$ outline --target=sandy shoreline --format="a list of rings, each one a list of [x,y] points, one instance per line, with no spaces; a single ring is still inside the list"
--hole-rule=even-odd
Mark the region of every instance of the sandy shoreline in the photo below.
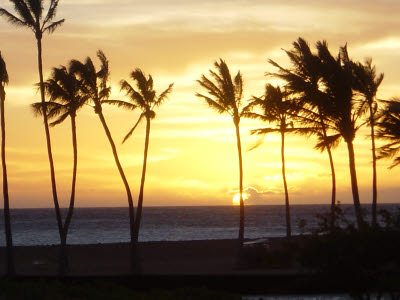
[[[189,241],[174,241],[140,242],[143,274],[156,275],[224,275],[237,273],[235,266],[237,251],[237,239],[232,240],[211,240]],[[128,274],[129,248],[129,243],[114,243],[112,244],[68,245],[69,252],[71,275],[76,276],[111,276]],[[16,270],[19,275],[26,276],[52,276],[57,274],[57,267],[58,245],[51,246],[15,246],[15,252]],[[0,247],[0,276],[4,275],[5,265],[5,247]]]

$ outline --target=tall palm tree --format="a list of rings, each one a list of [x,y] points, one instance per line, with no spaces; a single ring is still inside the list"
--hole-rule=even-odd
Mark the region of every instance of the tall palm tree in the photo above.
[[[53,33],[57,27],[61,26],[65,20],[63,19],[57,21],[53,21],[56,15],[59,0],[50,0],[48,11],[44,17],[44,0],[9,0],[13,4],[17,15],[14,15],[3,8],[0,8],[0,16],[4,16],[13,26],[29,28],[35,35],[37,46],[38,67],[41,97],[41,103],[45,106],[45,93],[43,81],[42,52],[42,37],[45,32]],[[51,182],[53,198],[54,203],[59,234],[61,239],[63,234],[62,231],[62,221],[57,194],[56,183],[49,128],[47,114],[43,114],[44,125],[46,138],[47,149],[50,168]],[[59,271],[62,272],[62,263],[60,260],[59,265]]]
[[[352,65],[352,62],[348,55],[347,46],[341,47],[339,55],[335,59],[331,54],[325,41],[317,43],[318,55],[321,60],[321,76],[325,92],[330,102],[329,111],[326,113],[333,130],[343,138],[347,145],[349,158],[349,165],[354,207],[358,227],[362,228],[364,224],[360,202],[359,195],[355,162],[355,158],[353,142],[357,131],[362,125],[356,125],[362,113],[357,108],[357,102],[353,94],[354,80],[355,82]]]
[[[322,151],[326,150],[328,154],[331,172],[331,222],[334,222],[336,199],[336,178],[332,152],[332,147],[337,146],[338,139],[338,135],[328,138],[328,132],[329,128],[328,119],[326,116],[326,106],[330,104],[328,98],[320,91],[319,87],[322,80],[320,71],[321,67],[321,61],[319,57],[311,51],[309,44],[303,38],[299,37],[293,44],[293,49],[289,51],[284,50],[289,58],[293,67],[287,69],[282,67],[271,59],[269,62],[278,69],[278,73],[267,73],[286,81],[285,87],[288,92],[295,93],[301,100],[303,108],[302,107],[301,121],[314,129],[313,132],[318,135],[318,142],[315,147],[318,150]]]
[[[372,181],[373,183],[372,216],[372,223],[375,227],[377,224],[377,174],[376,163],[377,157],[376,157],[375,134],[375,121],[377,117],[377,106],[376,97],[377,91],[384,78],[384,73],[377,75],[375,66],[372,65],[372,58],[366,59],[364,64],[360,63],[353,63],[355,82],[355,90],[361,93],[364,97],[364,101],[362,101],[360,109],[365,108],[369,110],[369,117],[368,115],[370,130],[371,139],[372,149],[371,147],[372,155],[373,177]]]
[[[146,118],[146,131],[144,153],[141,182],[137,208],[136,214],[134,235],[136,243],[138,240],[143,206],[144,190],[149,143],[150,133],[150,128],[151,120],[155,118],[156,114],[154,110],[155,108],[160,106],[166,99],[172,90],[173,83],[157,97],[156,92],[153,88],[153,79],[151,75],[147,77],[141,69],[138,68],[131,72],[131,79],[136,83],[137,89],[133,88],[127,81],[123,80],[121,82],[121,90],[124,90],[132,103],[118,100],[105,100],[103,103],[113,104],[131,110],[138,108],[142,111],[137,121],[132,128],[123,139],[123,143],[130,137],[143,118]]]
[[[108,100],[111,90],[109,83],[109,78],[110,74],[109,67],[109,62],[103,52],[100,49],[97,53],[97,57],[99,58],[101,65],[100,69],[97,71],[90,57],[86,58],[85,63],[73,59],[70,63],[71,72],[76,73],[82,81],[82,85],[81,92],[85,95],[92,101],[94,110],[98,116],[102,125],[112,150],[115,162],[125,188],[127,196],[129,208],[130,230],[131,247],[130,252],[130,268],[131,272],[140,272],[139,261],[137,255],[137,245],[134,233],[135,219],[134,208],[131,191],[127,180],[118,156],[117,150],[104,116],[102,109],[102,105],[105,100]]]
[[[70,202],[66,218],[63,227],[63,234],[61,240],[61,247],[62,257],[64,261],[65,271],[69,270],[67,251],[67,237],[69,228],[73,214],[75,199],[75,193],[77,169],[77,155],[76,118],[76,112],[87,102],[87,95],[83,95],[80,93],[81,83],[76,77],[74,73],[63,66],[59,68],[54,68],[51,77],[44,83],[45,89],[49,97],[49,101],[46,104],[48,118],[57,118],[49,126],[54,126],[60,124],[70,116],[71,122],[73,153],[73,171],[72,178]],[[36,114],[43,115],[42,102],[31,104]]]
[[[209,70],[213,80],[208,79],[205,75],[202,75],[200,80],[196,81],[204,88],[205,88],[209,95],[204,95],[196,92],[196,96],[204,99],[212,109],[216,110],[219,114],[226,113],[232,117],[236,131],[237,145],[239,161],[239,182],[240,204],[239,242],[242,247],[244,239],[244,212],[243,189],[243,178],[242,155],[239,125],[243,113],[241,110],[243,94],[243,82],[241,73],[239,71],[232,81],[229,69],[224,60],[220,59],[220,62],[216,61],[214,65],[217,71]]]
[[[261,128],[252,130],[252,134],[264,135],[268,133],[278,132],[281,136],[281,152],[282,174],[285,196],[286,226],[286,233],[287,237],[291,237],[291,224],[290,211],[289,196],[286,177],[285,166],[285,134],[290,133],[306,133],[310,130],[306,128],[294,128],[294,120],[293,115],[296,115],[298,110],[298,106],[295,100],[290,98],[288,93],[281,90],[279,86],[275,87],[267,83],[265,93],[262,97],[257,97],[253,96],[252,100],[245,109],[245,116],[251,118],[259,119],[266,122],[275,124],[275,128]],[[262,113],[254,112],[254,108],[260,108]]]
[[[1,52],[0,53],[0,99],[1,121],[1,134],[2,138],[1,151],[3,183],[4,210],[5,233],[6,235],[6,251],[7,273],[8,276],[13,276],[15,273],[14,258],[12,238],[11,225],[10,215],[9,200],[8,190],[7,169],[6,165],[5,144],[5,99],[6,95],[5,90],[5,85],[7,85],[9,81],[8,72],[7,74],[6,64],[2,57]]]
[[[400,164],[400,156],[395,157],[400,150],[400,98],[393,98],[388,101],[383,101],[385,107],[382,114],[383,116],[381,120],[377,124],[378,128],[377,133],[377,137],[384,140],[388,141],[388,143],[379,148],[379,158],[392,158],[394,157],[392,165],[388,168],[392,168]]]

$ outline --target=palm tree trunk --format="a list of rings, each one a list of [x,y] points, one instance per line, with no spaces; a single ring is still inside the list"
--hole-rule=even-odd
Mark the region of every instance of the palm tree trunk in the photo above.
[[[239,240],[240,246],[242,246],[244,241],[244,211],[243,190],[243,176],[242,157],[241,144],[239,126],[239,122],[235,122],[236,134],[237,140],[237,144],[239,163],[239,182],[240,202],[240,214],[239,235]]]
[[[70,224],[72,219],[74,207],[75,199],[76,182],[77,168],[77,147],[76,128],[75,115],[72,114],[70,115],[71,119],[72,140],[73,146],[73,169],[71,189],[70,203],[63,229],[63,236],[62,240],[64,253],[63,252],[62,258],[64,261],[65,268],[68,273],[69,269],[68,253],[67,244],[67,237]]]
[[[135,234],[135,220],[134,209],[131,191],[127,180],[119,160],[115,144],[113,140],[110,132],[103,115],[101,109],[96,111],[99,117],[108,139],[111,147],[116,164],[122,180],[125,187],[128,200],[129,209],[130,229],[131,248],[130,251],[130,270],[132,273],[136,273],[140,272],[140,261],[138,256],[138,252],[136,239]]]
[[[135,223],[135,232],[134,234],[136,239],[135,242],[138,242],[139,233],[140,227],[142,210],[143,204],[144,188],[146,172],[147,160],[149,143],[150,127],[150,120],[147,116],[146,119],[146,134],[145,141],[144,156],[141,181],[139,196],[137,209]]]
[[[374,117],[371,104],[370,106],[369,104],[370,114],[370,124],[371,132],[372,154],[373,176],[372,182],[373,188],[372,210],[372,224],[373,226],[377,226],[377,178],[376,159],[376,155],[375,138],[374,127],[375,123],[374,121]]]
[[[356,172],[355,161],[354,149],[352,141],[346,142],[348,147],[349,159],[349,166],[350,170],[351,182],[353,198],[354,205],[357,222],[358,228],[360,229],[362,228],[364,223],[362,215],[361,207],[359,197],[357,178]]]
[[[334,166],[333,159],[331,151],[331,148],[328,144],[327,149],[327,150],[329,158],[331,173],[332,188],[331,203],[331,226],[333,227],[335,223],[335,217],[336,197],[336,179]]]
[[[60,239],[61,241],[60,250],[59,273],[62,274],[64,273],[63,267],[64,268],[62,257],[64,251],[62,243],[63,235],[63,227],[61,214],[57,195],[55,174],[54,165],[52,154],[50,135],[49,127],[48,122],[47,115],[46,111],[43,111],[43,116],[46,138],[47,149],[50,168],[51,182],[53,198],[56,216]],[[37,37],[38,59],[38,64],[40,84],[41,100],[42,104],[45,105],[45,94],[43,77],[42,58],[42,52],[41,37]],[[45,106],[42,107],[45,108]]]
[[[11,226],[10,214],[9,201],[8,189],[7,170],[6,166],[5,145],[5,104],[4,106],[5,98],[5,92],[2,86],[1,97],[0,101],[1,109],[1,133],[2,137],[1,150],[2,165],[3,177],[3,186],[4,208],[4,216],[6,239],[6,252],[7,272],[7,276],[11,277],[15,275],[15,271],[14,258],[12,237]]]
[[[327,151],[329,158],[331,173],[332,188],[331,195],[331,226],[333,227],[335,223],[335,216],[336,196],[336,179],[334,166],[331,148],[328,144],[327,147]],[[327,138],[327,134],[325,125],[322,113],[319,110],[319,115],[322,129],[323,135],[325,139]]]
[[[290,214],[289,197],[286,179],[285,170],[285,160],[284,151],[285,135],[284,131],[281,131],[281,148],[282,168],[282,174],[284,187],[285,195],[285,199],[286,219],[286,233],[287,237],[291,237],[291,225]]]

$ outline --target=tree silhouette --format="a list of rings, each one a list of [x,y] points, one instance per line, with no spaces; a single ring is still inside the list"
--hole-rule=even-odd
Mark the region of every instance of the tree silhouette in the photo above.
[[[365,97],[360,108],[362,110],[366,108],[369,110],[369,121],[372,149],[371,147],[372,155],[373,177],[373,190],[372,213],[372,224],[377,227],[377,174],[376,163],[377,157],[376,157],[375,134],[375,121],[377,117],[378,106],[376,100],[376,95],[378,88],[382,82],[384,77],[383,73],[377,75],[375,66],[372,65],[372,58],[366,59],[364,64],[358,63],[354,63],[355,90],[359,92]]]
[[[217,71],[209,70],[211,76],[213,80],[208,79],[205,75],[202,75],[200,80],[196,80],[202,87],[206,89],[209,95],[204,95],[196,92],[196,96],[204,99],[212,109],[216,110],[219,114],[226,113],[232,117],[236,131],[237,145],[239,160],[239,182],[240,204],[239,242],[241,246],[243,245],[244,235],[244,212],[243,189],[243,177],[242,156],[240,135],[239,126],[243,112],[240,110],[242,105],[243,91],[243,82],[240,70],[232,81],[228,66],[224,60],[220,59],[220,62],[216,61],[214,65]]]
[[[72,60],[70,64],[71,71],[77,74],[82,81],[82,92],[92,101],[94,110],[98,116],[106,135],[112,150],[115,162],[125,188],[127,196],[129,208],[130,230],[131,247],[130,252],[130,269],[132,273],[140,272],[139,261],[137,255],[137,245],[134,233],[135,220],[134,209],[131,191],[127,180],[119,159],[116,147],[102,111],[102,105],[105,100],[108,100],[111,90],[109,83],[109,77],[110,73],[109,68],[109,62],[103,52],[100,49],[97,53],[97,57],[99,58],[101,65],[100,69],[97,71],[90,57],[86,57],[85,64],[77,60]]]
[[[354,97],[353,90],[355,80],[352,68],[352,63],[348,55],[347,46],[341,47],[338,57],[334,58],[331,54],[325,41],[317,43],[318,55],[321,60],[321,77],[325,92],[330,101],[329,110],[327,116],[332,129],[343,138],[347,145],[349,158],[349,165],[353,198],[354,205],[357,222],[359,229],[363,226],[364,222],[361,209],[359,195],[355,162],[355,158],[353,142],[357,131],[362,125],[357,125],[357,121],[361,115],[361,111],[357,107],[357,102]]]
[[[157,97],[156,92],[153,88],[153,79],[150,74],[147,78],[143,71],[138,68],[131,72],[131,79],[136,83],[137,89],[133,88],[127,81],[123,80],[121,82],[121,90],[124,90],[132,103],[118,100],[106,100],[102,102],[105,103],[112,104],[130,110],[134,110],[138,108],[142,111],[136,123],[123,139],[123,143],[130,137],[143,118],[146,118],[146,129],[144,153],[141,181],[135,223],[135,230],[134,232],[135,242],[138,242],[141,219],[143,204],[145,179],[150,135],[150,128],[151,120],[155,118],[156,114],[154,110],[155,108],[160,106],[166,99],[172,90],[173,83]]]
[[[4,209],[5,235],[6,233],[6,261],[7,275],[11,277],[15,274],[14,257],[12,237],[11,227],[10,212],[9,204],[8,183],[6,162],[5,147],[5,99],[6,95],[5,88],[9,81],[6,65],[0,51],[0,99],[1,121],[1,133],[2,137],[1,152],[2,165],[3,185]]]
[[[261,97],[257,97],[253,96],[253,99],[245,109],[245,116],[250,118],[259,119],[266,122],[275,124],[276,128],[261,128],[252,130],[252,134],[264,135],[268,133],[278,132],[281,136],[281,152],[282,174],[285,196],[286,224],[286,233],[287,237],[291,237],[291,224],[290,211],[289,196],[285,171],[285,133],[306,133],[310,130],[307,128],[294,128],[294,119],[293,115],[296,115],[299,109],[295,99],[289,98],[289,93],[281,91],[279,86],[275,87],[268,83],[265,88],[265,94]],[[260,108],[262,113],[254,112],[254,108]]]
[[[326,117],[327,111],[326,107],[330,105],[328,97],[321,92],[319,88],[322,80],[321,73],[321,61],[319,57],[311,51],[309,45],[303,38],[299,37],[297,41],[293,42],[293,49],[289,51],[284,50],[289,58],[291,63],[292,67],[288,69],[282,67],[271,59],[269,62],[278,69],[278,73],[267,73],[286,81],[285,87],[289,93],[295,93],[302,103],[301,123],[308,126],[313,129],[313,133],[317,134],[318,138],[318,142],[314,148],[321,151],[326,150],[328,154],[331,172],[332,187],[331,190],[331,221],[334,222],[336,199],[336,178],[332,152],[332,148],[338,145],[339,134],[328,138],[329,122],[328,118]]]
[[[378,125],[377,136],[380,139],[388,141],[388,143],[379,148],[379,158],[392,158],[394,157],[392,165],[388,168],[392,168],[398,166],[400,163],[400,156],[395,157],[400,150],[400,98],[394,98],[387,101],[381,101],[386,105],[382,112],[383,118],[376,124]]]
[[[40,84],[41,102],[45,106],[45,93],[43,81],[42,52],[42,37],[45,32],[51,33],[64,22],[64,19],[53,21],[56,15],[59,0],[51,0],[48,9],[47,14],[44,16],[43,0],[9,0],[13,4],[16,12],[15,16],[3,8],[0,8],[0,16],[4,16],[8,21],[8,22],[17,27],[23,27],[31,29],[35,35],[37,43],[38,59],[38,67]],[[52,190],[58,228],[60,239],[62,239],[63,231],[62,221],[57,194],[55,173],[52,152],[49,128],[48,122],[46,114],[43,114],[47,148],[50,170]],[[62,259],[60,256],[59,267],[59,272],[62,276],[64,272],[62,263]]]
[[[65,268],[69,271],[68,257],[66,248],[68,231],[73,214],[75,199],[75,192],[77,169],[77,151],[76,124],[76,112],[87,102],[87,96],[80,93],[81,83],[76,77],[74,73],[63,66],[59,68],[54,68],[51,77],[44,83],[45,89],[49,97],[49,101],[46,104],[47,115],[49,119],[56,118],[49,126],[54,126],[60,124],[70,116],[71,122],[73,153],[73,169],[70,202],[69,207],[63,227],[63,235],[61,241],[61,250]],[[42,115],[43,113],[43,106],[41,102],[32,104],[35,113]]]

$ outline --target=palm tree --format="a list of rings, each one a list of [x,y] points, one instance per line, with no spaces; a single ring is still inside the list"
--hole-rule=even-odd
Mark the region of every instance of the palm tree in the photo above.
[[[123,143],[130,137],[143,118],[146,118],[146,131],[144,153],[141,182],[135,221],[135,230],[134,232],[135,242],[138,242],[144,194],[144,188],[149,144],[150,130],[150,126],[151,120],[155,118],[156,114],[154,110],[155,108],[160,106],[168,96],[172,90],[173,83],[157,97],[156,92],[153,88],[153,80],[151,74],[147,78],[143,71],[138,68],[131,72],[131,78],[136,82],[137,90],[130,85],[127,81],[123,80],[121,82],[121,90],[124,90],[132,103],[118,100],[104,100],[103,103],[113,104],[131,110],[138,108],[142,111],[136,123],[123,139]]]
[[[360,202],[359,195],[355,162],[355,158],[353,142],[357,131],[362,125],[356,125],[361,114],[360,110],[356,107],[357,102],[354,97],[353,93],[354,81],[355,81],[353,72],[352,63],[348,55],[347,46],[341,47],[339,56],[335,59],[331,54],[325,41],[321,42],[317,42],[318,55],[321,61],[321,76],[324,90],[330,102],[327,114],[328,118],[333,130],[343,138],[347,145],[349,158],[349,165],[353,198],[354,205],[357,222],[359,228],[363,227],[364,223]]]
[[[8,276],[12,276],[15,274],[14,257],[13,248],[11,227],[10,214],[9,202],[8,187],[7,172],[5,152],[5,95],[6,97],[5,89],[5,85],[7,85],[9,81],[8,72],[7,74],[6,64],[2,57],[0,51],[0,99],[1,121],[1,133],[2,137],[1,152],[2,163],[3,177],[3,186],[4,208],[4,220],[5,224],[6,244],[6,251],[7,273]]]
[[[261,128],[252,130],[252,134],[264,135],[268,133],[278,132],[281,136],[281,150],[282,174],[285,196],[286,224],[286,233],[287,237],[291,237],[291,226],[290,213],[289,196],[285,171],[285,133],[306,133],[310,130],[306,128],[294,128],[293,124],[293,115],[296,115],[298,110],[298,106],[295,99],[289,99],[289,93],[281,91],[279,86],[275,87],[267,83],[265,93],[262,98],[253,96],[252,100],[245,109],[245,116],[251,118],[259,119],[266,122],[275,124],[276,128]],[[258,113],[251,110],[254,108],[260,108],[262,112]]]
[[[318,135],[318,142],[314,148],[321,151],[326,150],[328,154],[331,172],[331,222],[334,223],[336,199],[336,178],[332,152],[332,148],[338,145],[338,135],[328,138],[328,133],[329,127],[328,120],[326,116],[326,106],[330,104],[326,96],[320,91],[319,87],[322,80],[320,72],[321,66],[321,61],[319,57],[311,51],[309,44],[303,38],[299,37],[293,44],[293,49],[289,51],[284,50],[289,58],[293,68],[287,69],[282,67],[271,59],[269,62],[278,69],[278,73],[268,73],[268,75],[272,75],[286,81],[285,87],[288,92],[295,93],[302,103],[302,114],[300,116],[302,123],[306,124],[313,129],[313,133]]]
[[[377,137],[384,140],[388,141],[388,143],[379,148],[379,158],[393,158],[400,150],[400,98],[392,98],[391,100],[382,102],[386,104],[382,114],[383,116],[381,120],[377,124],[378,128],[377,133]],[[400,155],[394,158],[392,165],[388,168],[392,168],[400,164]]]
[[[377,117],[377,108],[376,95],[378,88],[382,82],[384,77],[383,73],[377,75],[375,66],[372,65],[372,58],[366,59],[364,64],[358,63],[354,63],[355,81],[355,90],[361,93],[365,97],[360,109],[367,108],[369,111],[369,121],[372,149],[371,147],[372,155],[373,177],[373,188],[372,211],[372,223],[375,227],[377,224],[377,174],[376,163],[377,157],[376,157],[375,134],[375,121]]]
[[[137,245],[134,233],[135,220],[133,203],[131,191],[127,180],[119,159],[116,147],[102,111],[102,105],[105,100],[108,100],[111,90],[109,83],[109,62],[103,52],[100,49],[97,53],[97,57],[99,58],[101,65],[100,69],[97,71],[90,57],[87,57],[85,63],[73,59],[70,63],[70,68],[71,72],[76,73],[82,81],[82,86],[81,90],[84,95],[93,102],[93,107],[95,112],[99,118],[111,147],[116,165],[119,172],[125,188],[127,196],[129,208],[130,228],[131,249],[130,250],[130,268],[131,272],[140,272],[139,261],[137,255]]]
[[[59,0],[50,0],[49,8],[46,15],[43,14],[43,0],[37,0],[33,1],[29,0],[10,0],[17,14],[15,16],[3,8],[0,8],[0,16],[5,16],[8,21],[14,26],[28,28],[34,32],[37,43],[38,59],[38,67],[40,84],[41,98],[41,103],[45,106],[45,92],[43,80],[42,53],[42,37],[45,32],[51,33],[55,31],[56,28],[62,25],[65,20],[63,19],[57,21],[53,21],[56,15]],[[47,148],[50,170],[53,199],[55,208],[57,222],[60,238],[61,240],[63,234],[62,225],[62,221],[57,194],[56,185],[56,181],[52,153],[50,135],[47,114],[43,114]],[[59,265],[59,270],[62,274],[62,263],[60,260]]]
[[[76,124],[76,112],[87,102],[87,96],[80,93],[81,83],[72,72],[63,66],[59,68],[54,68],[50,79],[47,80],[44,84],[46,92],[50,98],[46,105],[48,118],[58,118],[49,125],[54,126],[60,124],[70,116],[71,122],[73,153],[73,169],[70,202],[68,211],[63,228],[63,235],[61,239],[61,247],[62,257],[64,261],[65,271],[68,271],[69,267],[66,245],[67,241],[67,236],[70,224],[73,214],[75,199],[75,192],[77,169],[77,151]],[[43,103],[40,102],[32,104],[35,113],[43,115],[42,104]]]
[[[243,189],[243,179],[242,156],[240,135],[239,126],[243,112],[241,111],[243,92],[243,82],[240,70],[232,81],[228,66],[224,60],[220,59],[220,62],[216,61],[214,65],[217,71],[210,70],[210,74],[214,81],[210,80],[204,75],[202,75],[200,80],[196,80],[202,87],[206,89],[209,95],[204,95],[196,92],[196,96],[204,99],[212,109],[216,110],[219,114],[226,113],[232,117],[236,131],[237,145],[239,160],[239,182],[240,204],[239,242],[242,247],[244,239],[244,212]]]

